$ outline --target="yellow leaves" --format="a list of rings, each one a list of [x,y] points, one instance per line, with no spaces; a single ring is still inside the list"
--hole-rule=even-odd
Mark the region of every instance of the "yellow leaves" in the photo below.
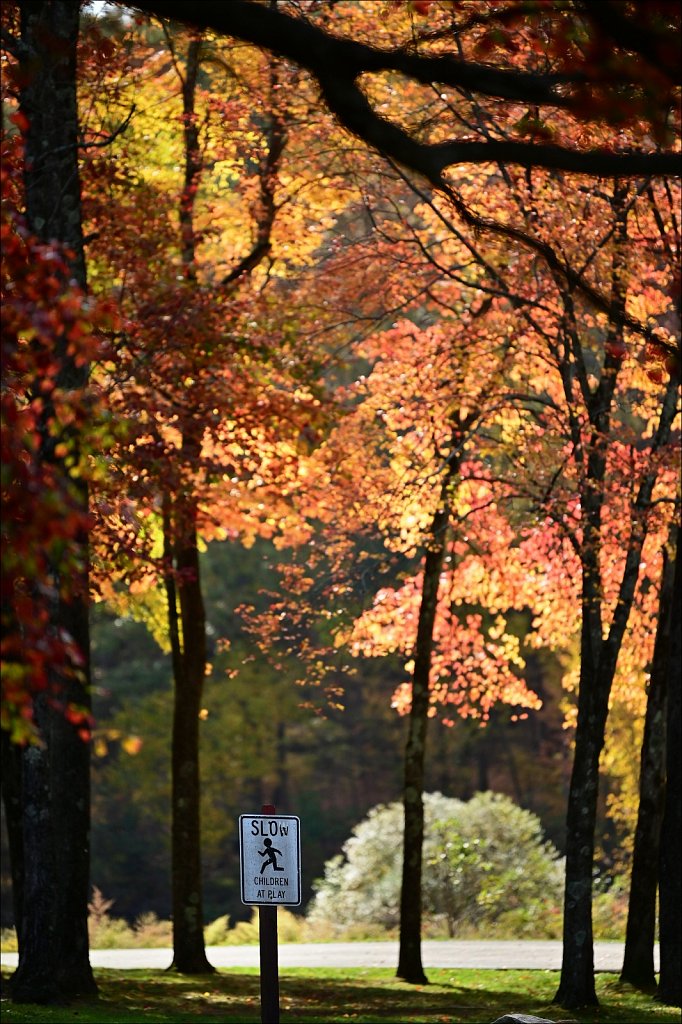
[[[144,742],[141,736],[134,734],[125,734],[119,729],[98,729],[93,733],[92,748],[94,756],[98,758],[104,758],[110,753],[112,744],[117,745],[129,756],[136,756],[142,750]]]
[[[627,293],[627,313],[637,319],[654,327],[658,326],[655,318],[661,317],[673,304],[672,297],[663,290],[640,284],[636,289],[632,288]]]
[[[95,757],[100,758],[104,757],[108,752],[108,745],[103,737],[97,736],[93,738],[93,752]]]
[[[125,737],[122,741],[121,745],[125,752],[132,756],[136,756],[141,750],[143,745],[143,741],[141,737],[133,735]]]
[[[497,616],[493,623],[488,630],[488,634],[491,638],[496,640],[500,638],[504,635],[506,627],[506,620],[501,616]]]
[[[121,589],[120,585],[107,595],[107,605],[121,616],[128,617],[145,625],[161,649],[166,653],[171,649],[168,634],[167,609],[167,601],[165,590],[154,576],[130,582],[127,590]]]
[[[434,510],[432,506],[435,496],[428,492],[425,494],[417,495],[417,499],[422,496],[422,501],[413,501],[397,515],[397,520],[392,528],[397,531],[400,543],[394,541],[391,546],[393,550],[400,550],[406,553],[411,550],[415,550],[424,543],[432,522]]]

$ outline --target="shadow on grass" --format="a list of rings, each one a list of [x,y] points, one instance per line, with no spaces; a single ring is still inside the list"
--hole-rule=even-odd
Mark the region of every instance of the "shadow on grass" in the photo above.
[[[522,1012],[556,1021],[597,1022],[620,1022],[624,1024],[680,1021],[676,1012],[619,985],[615,975],[599,976],[601,1008],[583,1013],[570,1013],[550,1003],[558,984],[558,971],[510,971],[430,970],[431,985],[414,986],[399,982],[387,968],[348,971],[290,969],[280,975],[281,1024],[334,1024],[356,1021],[366,1024],[383,1021],[410,1024],[489,1024],[505,1013]],[[167,972],[98,970],[96,975],[100,990],[100,1000],[63,1007],[15,1006],[3,999],[2,1024],[61,1024],[68,1021],[89,1024],[191,1024],[196,1020],[226,1024],[260,1023],[260,992],[258,971],[230,970],[207,976],[186,977]]]
[[[422,986],[407,985],[388,975],[384,983],[369,977],[364,985],[357,977],[348,980],[301,977],[288,973],[280,976],[280,1004],[282,1024],[305,1024],[356,1021],[366,1024],[382,1021],[404,1022],[410,1024],[421,1022],[488,1024],[503,1013],[515,1010],[535,1012],[525,992],[499,989],[493,994],[486,991],[484,986],[478,989],[458,984],[453,980]],[[196,1019],[220,1022],[260,1022],[260,993],[258,976],[220,975],[207,978],[174,978],[171,995],[167,981],[147,981],[142,985],[131,980],[123,984],[114,980],[101,983],[100,1007],[111,999],[112,1011],[139,1006],[140,996],[144,993],[145,1021],[190,1021]],[[548,1003],[553,982],[548,985]],[[173,1015],[163,1016],[165,1010]]]

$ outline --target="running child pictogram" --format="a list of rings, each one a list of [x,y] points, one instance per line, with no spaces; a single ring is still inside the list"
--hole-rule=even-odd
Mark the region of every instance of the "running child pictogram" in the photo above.
[[[282,852],[278,849],[273,847],[271,839],[265,837],[264,841],[265,851],[258,851],[259,856],[266,858],[263,862],[260,871],[260,875],[264,874],[267,868],[271,866],[274,871],[284,872],[284,867],[278,865],[276,854],[283,856]]]

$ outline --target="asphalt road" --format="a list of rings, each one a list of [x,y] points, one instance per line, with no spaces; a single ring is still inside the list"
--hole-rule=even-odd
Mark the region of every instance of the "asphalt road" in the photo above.
[[[560,969],[562,945],[557,941],[448,941],[423,941],[422,958],[424,967],[491,969]],[[397,964],[398,942],[393,941],[382,942],[305,944],[280,944],[279,949],[279,967],[326,967],[333,968],[378,967],[395,968]],[[168,968],[173,956],[170,949],[115,949],[111,950],[91,950],[90,957],[93,967],[121,969]],[[244,946],[207,947],[208,960],[216,967],[259,967],[259,946]],[[623,944],[616,942],[596,942],[594,948],[596,971],[620,972],[623,960]],[[17,954],[1,953],[0,962],[6,969],[16,966]],[[657,971],[659,952],[656,946],[655,959]]]

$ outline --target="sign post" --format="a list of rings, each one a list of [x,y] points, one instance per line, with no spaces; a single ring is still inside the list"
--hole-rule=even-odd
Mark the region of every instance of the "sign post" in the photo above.
[[[265,804],[261,814],[241,815],[239,820],[241,899],[245,905],[259,906],[261,1024],[279,1024],[279,997],[277,923],[277,906],[298,906],[301,901],[300,866],[300,822],[297,816],[277,815],[274,806]]]

